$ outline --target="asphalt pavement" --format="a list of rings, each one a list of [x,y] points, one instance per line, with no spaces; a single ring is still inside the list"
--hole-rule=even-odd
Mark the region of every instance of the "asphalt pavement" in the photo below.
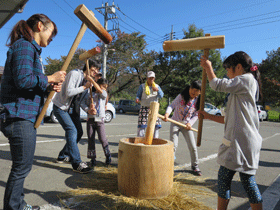
[[[77,201],[75,196],[68,198],[62,198],[61,194],[77,188],[84,187],[83,181],[92,175],[85,175],[73,172],[71,165],[53,163],[65,143],[64,132],[59,124],[46,123],[38,128],[37,143],[33,167],[25,182],[25,200],[32,205],[40,205],[41,209],[49,210],[64,209],[85,209],[85,204]],[[201,195],[192,195],[198,200],[213,209],[216,209],[217,201],[216,193],[217,191],[217,172],[220,166],[216,163],[217,151],[223,132],[223,125],[205,120],[203,126],[202,145],[198,148],[199,158],[199,166],[202,172],[202,177],[197,177],[192,175],[190,167],[190,157],[188,152],[187,145],[182,136],[179,137],[179,147],[176,156],[174,170],[175,174],[182,174],[188,177],[190,184],[199,187],[204,188],[213,196],[204,197]],[[256,179],[264,200],[264,209],[273,210],[280,209],[280,163],[279,159],[280,149],[279,139],[280,133],[280,123],[266,122],[261,122],[260,132],[264,140],[261,152],[259,168],[257,172]],[[118,143],[121,138],[132,137],[136,137],[137,115],[129,114],[117,114],[116,119],[113,119],[111,123],[106,124],[106,134],[110,144],[110,149],[112,153],[112,167],[117,167],[118,161]],[[11,160],[8,141],[2,134],[0,137],[0,210],[2,207],[5,187],[11,167]],[[228,209],[248,210],[250,206],[246,195],[239,180],[239,176],[237,175],[233,178],[232,191],[232,197]],[[86,129],[85,122],[83,122],[84,134],[79,146],[81,157],[83,161],[90,161],[86,158],[87,144]],[[104,165],[105,158],[99,141],[97,139],[97,164],[102,168]],[[165,139],[169,139],[169,123],[163,121],[163,126],[160,132],[160,138]],[[106,209],[101,205],[97,207],[97,204],[88,204],[88,209]],[[193,126],[197,129],[197,123]],[[99,172],[95,171],[92,176]]]

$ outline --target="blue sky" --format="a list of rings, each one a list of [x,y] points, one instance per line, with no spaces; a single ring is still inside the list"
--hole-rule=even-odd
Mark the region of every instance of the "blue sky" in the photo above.
[[[247,52],[252,58],[254,62],[259,63],[267,57],[266,51],[278,50],[280,40],[280,0],[199,0],[195,1],[185,0],[115,0],[114,4],[118,6],[121,11],[116,10],[116,15],[120,18],[108,22],[108,30],[113,28],[113,24],[119,22],[119,29],[127,33],[138,31],[146,35],[146,40],[148,44],[147,50],[163,51],[162,42],[168,38],[172,26],[175,33],[175,39],[183,39],[183,29],[188,29],[189,24],[195,24],[197,28],[203,29],[205,33],[209,33],[213,36],[218,35],[225,35],[225,48],[221,50],[222,57],[226,57],[235,52],[241,50]],[[42,56],[44,64],[46,64],[45,59],[47,57],[54,59],[67,55],[82,24],[79,18],[74,14],[74,10],[78,5],[83,4],[90,10],[94,12],[95,16],[103,26],[104,24],[104,16],[94,9],[100,7],[107,2],[112,6],[113,0],[104,1],[98,0],[29,0],[26,5],[22,13],[15,14],[0,30],[1,37],[0,42],[0,66],[5,66],[6,54],[8,49],[5,45],[9,34],[13,26],[21,19],[26,20],[33,14],[38,13],[43,13],[50,17],[56,24],[58,28],[58,34],[54,39],[49,46],[43,49]],[[88,28],[78,47],[88,50],[96,46],[99,38],[93,33]]]

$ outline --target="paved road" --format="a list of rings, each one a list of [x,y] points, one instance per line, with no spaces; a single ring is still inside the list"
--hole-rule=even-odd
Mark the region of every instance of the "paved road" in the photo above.
[[[38,128],[38,133],[36,150],[34,164],[31,172],[27,178],[25,184],[25,198],[27,202],[33,205],[39,205],[44,209],[55,209],[59,200],[57,196],[62,192],[65,192],[71,189],[75,189],[80,186],[80,181],[85,175],[74,173],[69,165],[54,164],[53,160],[57,157],[58,153],[65,143],[64,136],[64,132],[59,124],[46,123]],[[198,149],[200,162],[199,166],[203,174],[199,181],[197,177],[193,178],[192,184],[206,186],[208,190],[214,196],[202,197],[196,198],[215,210],[216,206],[217,173],[219,166],[216,162],[217,150],[220,144],[223,134],[223,125],[206,120],[205,119],[203,128],[202,145]],[[279,184],[280,180],[278,176],[280,173],[280,146],[279,142],[280,134],[280,123],[266,122],[261,122],[260,132],[264,140],[261,152],[260,166],[257,172],[256,180],[262,193],[269,192],[267,189],[279,189]],[[118,143],[121,138],[130,137],[135,137],[137,124],[137,115],[117,114],[116,118],[110,123],[106,124],[106,131],[107,137],[110,143],[110,147],[113,157],[113,164],[117,164]],[[2,208],[5,185],[8,177],[11,165],[9,147],[7,139],[2,134],[0,137],[0,208]],[[190,165],[190,158],[186,143],[180,134],[178,151],[176,155],[175,172],[191,176]],[[233,194],[229,205],[229,209],[248,209],[249,205],[244,191],[239,181],[239,176],[235,175],[232,187]],[[82,140],[79,145],[80,150],[83,161],[89,161],[86,157],[87,143],[85,122],[83,126],[85,132]],[[163,127],[160,132],[160,138],[165,139],[169,139],[169,122],[163,122]],[[97,140],[97,162],[102,165],[105,159],[100,143]],[[268,194],[266,194],[268,198],[273,198]],[[197,129],[197,123],[193,126]],[[272,204],[273,200],[268,202]]]

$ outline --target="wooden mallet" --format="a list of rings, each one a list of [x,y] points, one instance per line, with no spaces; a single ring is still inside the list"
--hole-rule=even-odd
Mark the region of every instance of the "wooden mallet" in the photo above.
[[[186,128],[186,125],[182,123],[169,118],[167,118],[167,121],[173,123],[182,127]],[[162,119],[164,119],[166,118],[162,115],[158,114],[158,117]],[[192,131],[198,132],[198,130],[194,128],[191,128]]]
[[[88,10],[85,5],[82,4],[77,7],[74,12],[78,18],[82,21],[82,24],[80,29],[68,54],[64,63],[61,69],[61,71],[66,71],[82,38],[87,28],[88,28],[96,34],[103,42],[107,44],[111,42],[112,38],[110,34],[106,31],[95,17],[93,12]],[[36,121],[34,127],[38,128],[40,124],[43,119],[47,109],[55,93],[55,91],[51,91],[43,107],[41,112]]]
[[[85,52],[80,55],[79,54],[79,59],[84,61],[86,62],[87,74],[89,76],[90,76],[89,63],[88,59],[93,56],[101,52],[100,48],[98,47],[96,47],[92,49]],[[93,101],[92,88],[90,88],[91,103],[93,104]]]
[[[159,107],[159,103],[157,102],[151,102],[150,105],[150,111],[148,117],[148,121],[145,136],[143,143],[143,144],[150,145],[152,144],[153,140],[154,133],[156,122],[158,117]]]
[[[225,36],[221,35],[222,36],[210,36],[210,34],[205,34],[205,37],[201,37],[188,39],[176,40],[166,41],[163,43],[163,47],[164,51],[171,51],[192,50],[204,50],[204,56],[205,56],[207,60],[209,56],[209,50],[211,49],[215,49],[224,48],[225,46]],[[201,96],[200,105],[200,110],[204,111],[205,95],[207,77],[205,69],[203,69],[202,78]],[[197,146],[201,145],[202,130],[203,124],[203,116],[200,116],[199,119],[198,131],[197,140]]]

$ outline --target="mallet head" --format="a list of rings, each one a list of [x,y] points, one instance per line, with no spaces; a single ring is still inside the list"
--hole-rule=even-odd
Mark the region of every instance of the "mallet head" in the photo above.
[[[192,50],[198,50],[211,49],[215,49],[224,48],[225,46],[225,36],[223,35],[219,35],[221,36],[209,36],[201,37],[186,39],[176,40],[166,41],[163,43],[163,47],[164,51],[173,51]]]
[[[83,53],[79,55],[79,59],[81,60],[85,60],[101,52],[101,49],[98,47],[96,47]]]
[[[86,6],[83,3],[76,8],[74,12],[79,19],[84,23],[85,23],[87,27],[97,35],[105,44],[109,44],[112,40],[112,37],[104,28],[95,17],[93,12],[88,10]]]

